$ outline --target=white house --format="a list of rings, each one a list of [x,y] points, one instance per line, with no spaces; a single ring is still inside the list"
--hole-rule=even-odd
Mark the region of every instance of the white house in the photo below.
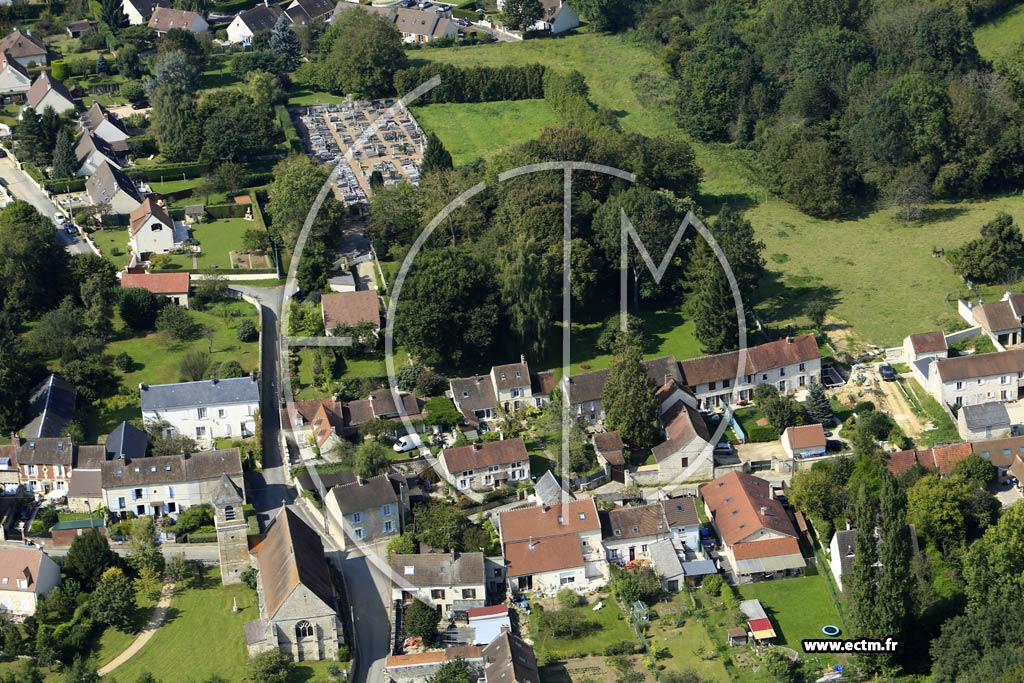
[[[640,481],[656,473],[658,482],[667,483],[708,480],[714,476],[714,461],[711,437],[703,418],[693,407],[694,399],[674,381],[670,381],[660,388],[656,395],[659,403],[659,421],[666,439],[651,450],[657,464],[640,467],[636,474]]]
[[[122,6],[122,10],[127,16],[130,25],[142,25],[147,23],[157,7],[169,8],[172,4],[167,0],[123,0]]]
[[[151,254],[163,254],[172,250],[186,238],[188,230],[183,227],[180,231],[180,235],[175,234],[175,223],[164,207],[160,206],[152,197],[147,197],[138,208],[130,214],[129,223],[129,239],[132,250],[136,255]]]
[[[394,24],[401,34],[404,42],[409,43],[423,43],[444,38],[451,38],[457,36],[458,32],[457,25],[452,21],[448,12],[437,12],[432,9],[424,10],[409,8],[396,8],[394,12]]]
[[[121,285],[122,289],[135,288],[142,288],[154,293],[168,298],[172,303],[189,308],[189,298],[190,276],[189,272],[177,273],[170,272],[164,273],[122,273],[121,278]]]
[[[914,375],[935,399],[951,407],[975,405],[997,401],[1014,401],[1024,396],[1024,347],[1001,352],[978,354],[948,358],[926,358],[910,364]]]
[[[0,609],[17,617],[34,616],[39,600],[61,583],[59,566],[43,552],[34,548],[14,547],[5,547],[0,554]]]
[[[562,0],[541,0],[543,15],[541,19],[531,26],[529,30],[536,31],[545,31],[555,34],[561,33],[579,27],[580,23],[579,16],[573,8]],[[499,10],[504,8],[504,0],[499,0],[498,5]]]
[[[255,422],[260,400],[259,385],[256,375],[237,378],[217,379],[160,385],[140,385],[142,416],[145,423],[168,423],[166,428],[195,439],[202,447],[212,448],[214,438],[235,438],[252,436],[255,432]]]
[[[443,615],[449,612],[464,612],[471,608],[484,607],[486,599],[486,588],[483,552],[454,553],[413,554],[392,554],[390,559],[393,579],[392,588],[392,600],[407,602],[418,599],[440,610]]]
[[[948,354],[948,346],[945,336],[942,332],[928,332],[909,335],[904,339],[903,346],[904,362],[908,363],[929,358],[946,358]]]
[[[162,7],[157,7],[148,21],[148,26],[159,36],[165,36],[169,30],[176,29],[187,31],[193,33],[202,33],[209,30],[209,25],[198,12]]]
[[[331,0],[293,0],[284,10],[294,25],[302,25],[314,20],[330,23],[334,15],[335,9],[335,2]]]
[[[92,174],[105,162],[120,170],[121,165],[117,154],[108,142],[90,132],[84,131],[75,148],[75,154],[78,166],[76,176],[87,176]]]
[[[244,480],[239,450],[235,448],[198,453],[136,458],[119,458],[103,462],[101,466],[101,483],[105,507],[112,513],[120,517],[149,515],[155,517],[167,515],[175,517],[184,510],[195,505],[210,503],[212,494],[225,474],[244,495]]]
[[[602,540],[609,562],[621,565],[638,560],[651,561],[650,547],[660,541],[670,540],[670,531],[663,507],[660,503],[633,507],[621,507],[599,513],[602,523]]]
[[[700,539],[699,535],[701,524],[696,506],[696,498],[691,496],[684,496],[662,500],[661,502],[670,531],[670,538],[681,542],[688,549],[695,552],[698,548]]]
[[[26,106],[31,108],[39,114],[50,106],[59,114],[75,111],[75,104],[71,94],[62,82],[52,77],[47,71],[43,71],[32,84],[26,95]]]
[[[93,205],[108,205],[110,214],[130,214],[142,204],[142,197],[132,181],[123,171],[104,161],[86,181],[85,185],[87,193]]]
[[[7,95],[24,96],[29,90],[31,86],[31,79],[26,68],[22,64],[12,57],[8,51],[3,51],[0,55],[0,87],[0,95]]]
[[[827,444],[824,429],[821,424],[811,424],[809,425],[787,427],[781,438],[782,447],[789,457],[797,460],[812,457],[825,455]]]
[[[821,356],[814,335],[806,334],[747,348],[744,365],[739,365],[740,355],[738,351],[692,359],[680,362],[684,385],[688,387],[696,398],[698,409],[710,409],[741,401],[752,401],[756,385],[764,383],[770,384],[783,394],[795,394],[799,400],[813,383],[821,381]]]
[[[27,68],[31,65],[44,66],[49,62],[46,48],[42,41],[32,36],[28,30],[22,31],[16,28],[9,34],[0,40],[0,52],[6,52],[21,65]]]
[[[279,5],[270,5],[264,0],[264,4],[256,6],[252,8],[238,13],[228,26],[227,31],[228,41],[234,44],[249,45],[254,35],[259,32],[272,30],[278,19],[284,12]]]
[[[130,136],[119,119],[98,102],[94,102],[90,109],[81,115],[79,122],[80,128],[109,143],[115,152],[120,152],[121,148],[126,149],[125,143]]]
[[[1005,347],[1013,347],[1024,344],[1024,294],[1012,294],[1007,291],[999,301],[976,305],[962,300],[958,302],[958,308],[962,316],[971,324],[981,326],[985,333],[995,342]]]
[[[530,480],[530,467],[529,456],[522,438],[516,438],[489,442],[475,443],[465,446],[443,450],[439,458],[442,472],[448,482],[452,483],[460,490],[489,490],[505,484],[515,486],[518,482]]]
[[[604,369],[561,378],[561,389],[568,394],[574,416],[582,418],[591,423],[603,422],[604,418],[602,395],[609,371]],[[682,383],[682,376],[679,363],[673,355],[642,361],[646,371],[655,387],[660,387],[671,381]]]

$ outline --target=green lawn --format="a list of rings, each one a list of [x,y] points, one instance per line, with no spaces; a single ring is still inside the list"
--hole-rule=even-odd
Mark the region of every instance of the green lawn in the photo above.
[[[413,114],[424,130],[438,134],[457,166],[479,157],[489,158],[499,152],[536,137],[542,128],[552,125],[557,119],[544,99],[461,104],[436,104],[413,108]]]
[[[127,265],[131,258],[130,253],[129,236],[127,227],[109,227],[90,233],[90,237],[99,249],[102,255],[116,267],[120,269]]]
[[[994,20],[978,27],[974,32],[975,44],[980,54],[987,59],[997,62],[1014,51],[1024,39],[1024,5],[1019,5]]]
[[[242,251],[244,232],[255,228],[255,223],[241,218],[229,218],[194,224],[192,228],[192,236],[200,243],[201,253],[198,258],[198,264],[200,268],[211,268],[215,267],[228,271],[231,267],[229,251]]]
[[[715,650],[715,646],[703,625],[693,617],[687,618],[681,627],[676,626],[674,616],[676,612],[690,610],[689,595],[685,593],[675,594],[670,602],[659,603],[653,608],[656,615],[650,620],[647,634],[649,646],[654,651],[667,650],[670,656],[659,659],[659,663],[663,664],[666,672],[678,672],[684,670],[694,670],[706,681],[726,683],[730,678],[721,659],[717,657],[712,658],[707,655]]]
[[[826,625],[837,625],[846,633],[845,625],[836,607],[823,574],[817,573],[809,576],[758,582],[738,587],[743,600],[758,599],[770,618],[778,637],[776,643],[802,652],[801,640],[823,637],[820,629]]]
[[[530,633],[534,641],[534,647],[539,656],[544,650],[560,659],[584,656],[588,654],[603,655],[604,649],[607,645],[625,640],[635,642],[636,636],[613,598],[603,596],[604,608],[594,613],[590,604],[585,604],[573,609],[578,612],[582,620],[596,624],[595,629],[589,633],[572,638],[566,637],[555,637],[547,633],[538,633],[531,627]],[[592,597],[592,601],[599,599]]]
[[[327,93],[298,89],[293,89],[290,94],[287,104],[290,106],[299,105],[326,104],[339,104],[347,101],[346,96],[338,96]]]
[[[203,680],[217,674],[229,681],[243,681],[247,673],[247,660],[243,624],[259,617],[256,593],[243,585],[221,586],[217,570],[208,571],[201,587],[190,588],[174,596],[165,623],[138,654],[112,673],[118,680],[134,681],[147,672],[164,681],[182,679],[183,665],[187,664],[187,679]],[[291,683],[302,683],[325,680],[327,662],[296,664]],[[232,612],[233,600],[237,600],[239,612]]]
[[[381,351],[365,357],[348,359],[343,361],[342,377],[387,377],[387,371],[384,352]],[[395,371],[398,372],[404,365],[408,364],[408,354],[402,348],[396,348],[394,354],[394,361]]]
[[[961,441],[957,426],[938,402],[922,388],[920,384],[913,378],[899,378],[898,383],[912,409],[918,416],[931,420],[934,429],[923,432],[915,439],[920,446],[930,447],[940,443]]]
[[[123,633],[111,627],[105,629],[96,643],[96,658],[98,665],[102,666],[121,654],[134,640],[142,629],[148,622],[157,602],[142,594],[137,594],[136,600],[137,606],[132,621],[132,631],[128,633]]]
[[[771,274],[761,286],[756,307],[761,320],[769,325],[792,324],[802,329],[809,323],[801,314],[806,302],[818,298],[832,299],[835,328],[853,342],[893,345],[910,333],[935,329],[956,310],[946,302],[946,294],[959,293],[962,285],[946,262],[931,255],[934,247],[952,248],[977,235],[981,225],[1001,211],[1024,216],[1024,197],[1010,196],[981,201],[933,203],[926,211],[924,220],[906,224],[897,220],[892,210],[880,210],[856,219],[828,221],[809,218],[768,191],[755,173],[751,152],[723,144],[694,143],[697,160],[704,172],[701,202],[711,216],[725,203],[745,210],[765,246]],[[478,66],[539,63],[562,69],[576,68],[586,76],[593,101],[616,112],[623,129],[647,134],[685,137],[675,126],[658,55],[615,35],[579,34],[562,38],[418,52],[416,63],[436,62]]]

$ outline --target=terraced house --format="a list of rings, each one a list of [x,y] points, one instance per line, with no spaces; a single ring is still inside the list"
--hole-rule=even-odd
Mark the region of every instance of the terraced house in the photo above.
[[[486,442],[481,442],[442,451],[439,461],[446,480],[454,483],[459,490],[489,490],[505,484],[514,486],[521,481],[528,481],[531,475],[529,457],[522,438]]]
[[[950,358],[928,358],[914,362],[911,366],[915,376],[936,400],[954,409],[964,406],[978,405],[991,402],[1015,401],[1024,396],[1024,347],[1001,352],[980,354]]]
[[[479,552],[412,554],[392,554],[390,562],[394,580],[392,587],[392,600],[407,602],[418,599],[435,608],[443,615],[450,613],[464,613],[460,616],[465,620],[468,609],[484,606],[486,601],[485,566],[483,553]]]

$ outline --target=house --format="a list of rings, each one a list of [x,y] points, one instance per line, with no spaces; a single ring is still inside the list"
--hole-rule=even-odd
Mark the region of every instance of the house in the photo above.
[[[226,28],[229,43],[249,45],[255,35],[260,32],[272,30],[278,19],[284,12],[279,5],[271,5],[265,0],[263,4],[238,13]]]
[[[335,3],[331,0],[293,0],[284,10],[294,25],[302,25],[314,20],[330,23],[334,15],[335,9]]]
[[[97,29],[95,22],[84,20],[77,20],[69,22],[66,26],[66,32],[70,38],[77,39],[87,34],[95,33]]]
[[[509,364],[491,367],[490,378],[495,390],[495,395],[498,405],[506,412],[514,412],[527,405],[533,405],[532,399],[532,382],[525,356],[521,356],[519,363]]]
[[[443,665],[456,659],[462,659],[479,670],[483,665],[482,646],[459,645],[445,648],[444,650],[431,650],[406,654],[391,655],[387,657],[383,668],[384,680],[388,683],[428,683]],[[344,0],[340,0],[339,4],[351,4]]]
[[[289,403],[281,412],[282,428],[291,430],[297,441],[296,446],[312,437],[321,450],[330,449],[332,440],[337,438],[345,432],[344,410],[343,404],[335,397],[320,399],[313,399]]]
[[[157,7],[146,24],[160,37],[165,36],[170,29],[177,29],[187,31],[191,33],[202,33],[209,30],[209,25],[198,12],[162,7]]]
[[[107,141],[85,130],[78,141],[74,151],[78,167],[76,173],[79,177],[94,174],[101,164],[107,163],[118,169],[122,168],[121,164],[122,158]]]
[[[808,425],[787,427],[783,433],[781,439],[783,449],[790,458],[797,460],[824,455],[826,451],[826,439],[823,426],[819,424],[812,424]]]
[[[147,454],[149,445],[149,435],[144,431],[123,420],[106,438],[104,445],[105,460],[145,458]]]
[[[945,335],[941,332],[928,332],[909,335],[904,339],[903,346],[904,362],[910,363],[929,358],[948,358],[948,347]]]
[[[798,543],[798,534],[781,503],[774,498],[770,484],[765,480],[740,471],[732,471],[701,486],[699,490],[707,514],[723,546],[722,557],[737,577],[767,574],[778,576],[801,575],[806,564]]]
[[[656,543],[670,538],[670,531],[663,507],[660,503],[631,507],[621,507],[599,512],[602,529],[602,539],[608,562],[621,565],[640,560],[651,561],[649,548]]]
[[[0,554],[0,609],[8,614],[21,618],[34,615],[40,600],[61,583],[60,570],[57,564],[45,553],[34,548],[16,547],[6,547]]]
[[[468,425],[486,431],[487,423],[497,417],[497,404],[496,393],[488,375],[483,375],[469,378],[455,378],[450,380],[450,391],[454,403],[466,419]]]
[[[361,324],[366,323],[373,325],[375,334],[379,333],[380,327],[380,307],[379,298],[374,290],[362,290],[362,291],[326,293],[321,296],[321,309],[325,332],[329,336],[333,336],[338,326],[353,328]]]
[[[708,410],[744,401],[752,401],[756,385],[763,383],[772,384],[780,393],[800,395],[809,389],[811,382],[821,382],[821,356],[814,335],[806,334],[763,344],[746,349],[745,364],[740,364],[740,352],[736,351],[693,359],[679,362],[683,378],[682,384],[690,389],[696,399],[698,410]]]
[[[244,624],[246,641],[250,657],[265,651],[277,650],[297,661],[336,660],[339,647],[344,643],[343,628],[337,614],[338,603],[334,592],[334,583],[320,536],[287,507],[283,506],[264,537],[252,550],[258,571],[256,584],[261,618]]]
[[[509,606],[505,603],[491,606],[471,608],[466,611],[468,629],[472,632],[471,643],[475,645],[485,645],[490,643],[501,634],[504,629],[511,630],[511,622],[509,612]]]
[[[327,495],[326,504],[334,537],[344,550],[356,543],[368,543],[385,542],[402,533],[403,513],[407,506],[406,492],[399,483],[393,481],[387,474],[365,479],[358,477],[354,483],[340,485],[331,489]]]
[[[356,291],[355,277],[351,271],[344,270],[330,276],[328,280],[328,286],[331,291],[340,293],[347,292],[352,292]]]
[[[1003,438],[1012,435],[1013,424],[1004,402],[990,402],[981,404],[962,406],[957,415],[957,425],[960,436],[965,440]]]
[[[97,101],[79,118],[80,128],[84,131],[92,134],[109,144],[115,154],[123,154],[127,149],[125,142],[129,138],[129,134],[118,117],[111,113]]]
[[[1002,299],[996,302],[985,304],[972,305],[966,302],[961,302],[961,312],[965,303],[974,324],[980,326],[991,339],[1004,347],[1009,348],[1024,344],[1024,294],[1012,294],[1008,292],[1003,295]]]
[[[12,57],[8,51],[2,51],[0,55],[0,95],[25,97],[31,86],[31,79],[25,66]]]
[[[14,444],[0,444],[0,495],[16,495],[21,484],[19,467],[16,460],[17,448]]]
[[[394,10],[394,24],[401,34],[404,43],[424,43],[444,38],[452,38],[458,36],[458,26],[451,20],[449,12],[437,12],[432,9],[426,10],[400,7]]]
[[[525,356],[521,355],[518,363],[493,366],[487,375],[451,379],[449,393],[454,403],[471,426],[487,431],[488,421],[496,419],[500,411],[515,412],[528,407],[542,407],[550,398],[551,391],[558,385],[553,372],[531,373]]]
[[[568,395],[573,414],[584,419],[592,424],[604,421],[604,412],[602,406],[602,394],[609,370],[603,369],[568,377],[562,379],[562,388]],[[667,356],[643,361],[648,376],[657,388],[671,381],[681,382],[682,378],[679,365],[674,356]]]
[[[672,380],[660,389],[657,396],[663,400],[659,401],[659,420],[666,439],[651,450],[656,463],[653,470],[659,482],[666,483],[707,480],[714,476],[714,464],[712,438],[703,418],[693,407],[694,399]],[[636,473],[642,477],[645,472],[652,471],[642,468]]]
[[[92,204],[97,206],[108,205],[110,214],[129,214],[140,206],[142,202],[142,197],[132,181],[125,173],[109,163],[103,162],[98,167],[94,173],[86,180],[85,187]]]
[[[121,518],[148,515],[157,518],[168,515],[175,518],[184,510],[195,505],[210,503],[214,493],[225,474],[244,495],[244,480],[239,448],[203,452],[105,461],[101,464],[101,482],[105,506],[111,514]]]
[[[557,504],[563,501],[574,500],[575,496],[564,483],[559,481],[554,475],[552,470],[547,470],[536,482],[534,486],[534,497],[538,505],[545,506],[549,506]]]
[[[517,486],[520,481],[530,481],[530,467],[529,456],[522,438],[518,438],[476,443],[461,447],[444,449],[438,460],[441,467],[440,474],[461,491],[472,490],[476,491],[491,490],[503,485]]]
[[[996,482],[1007,483],[1009,479],[1014,478],[1019,482],[1024,480],[1024,437],[1013,437],[1009,438],[976,441],[971,444],[972,452],[989,461],[997,469]]]
[[[121,285],[122,289],[135,288],[143,288],[155,294],[165,296],[175,304],[188,308],[189,304],[190,273],[147,273],[123,273],[121,277]]]
[[[165,424],[163,428],[195,439],[201,447],[211,448],[215,438],[247,438],[255,433],[256,414],[260,406],[259,384],[255,375],[237,378],[217,379],[159,385],[140,385],[142,416],[146,424]]]
[[[665,516],[669,529],[671,539],[680,541],[687,550],[695,551],[699,550],[701,524],[696,505],[696,498],[691,496],[682,496],[661,501]]]
[[[601,541],[601,523],[594,498],[586,498],[552,506],[536,506],[501,512],[497,518],[509,590],[513,592],[528,590],[553,593],[566,586],[579,590],[584,590],[607,580],[607,566]]]
[[[841,593],[844,589],[843,580],[851,577],[853,573],[856,554],[856,529],[847,528],[835,531],[829,545],[829,567]],[[919,551],[917,537],[914,525],[908,525],[911,543],[911,552],[916,555]],[[876,562],[875,567],[882,566]]]
[[[678,592],[684,584],[686,573],[677,551],[672,542],[666,538],[648,544],[648,554],[652,567],[658,575],[664,590],[673,593]]]
[[[21,484],[29,493],[47,498],[58,499],[66,495],[74,463],[74,442],[70,436],[50,437],[34,437],[22,438],[15,434],[12,438],[12,443],[16,450],[15,461],[18,465]]]
[[[9,53],[10,57],[27,69],[33,66],[44,66],[48,63],[47,56],[47,51],[42,41],[32,36],[30,32],[15,28],[12,32],[0,40],[0,53]]]
[[[29,396],[29,413],[34,418],[20,430],[26,438],[59,437],[66,434],[66,428],[74,416],[77,394],[77,389],[59,375],[52,373],[46,379],[33,388]]]
[[[483,649],[483,683],[540,683],[540,676],[537,661],[532,647],[523,640],[506,630]]]
[[[80,513],[99,510],[104,504],[101,469],[75,469],[66,491],[67,505],[71,512]]]
[[[157,8],[168,8],[172,5],[169,0],[123,0],[122,5],[122,10],[127,17],[130,25],[141,25],[147,23]]]
[[[92,517],[93,518],[78,519],[59,522],[50,529],[51,541],[47,544],[56,547],[69,547],[77,537],[94,530],[105,537],[107,533],[106,524],[102,518]],[[72,482],[72,487],[77,480]],[[94,506],[93,510],[98,509]]]
[[[540,0],[544,11],[542,19],[532,26],[531,30],[547,31],[554,35],[579,27],[580,21],[578,14],[570,5],[561,0]]]
[[[129,216],[129,241],[133,252],[141,257],[147,254],[165,254],[179,247],[188,237],[188,228],[177,225],[164,207],[150,196],[145,199]]]
[[[443,616],[452,613],[464,613],[471,608],[484,607],[486,598],[483,552],[446,553],[414,554],[392,554],[390,561],[393,579],[392,590],[392,600],[406,603],[418,599],[437,609]]]
[[[76,107],[72,95],[62,82],[51,76],[48,71],[43,71],[34,81],[26,94],[26,107],[32,108],[36,113],[40,113],[48,107],[53,108],[56,113],[61,114],[74,111]]]
[[[346,403],[343,410],[344,420],[344,434],[349,435],[357,434],[362,426],[374,420],[391,420],[394,424],[394,433],[403,435],[406,431],[402,416],[415,423],[414,427],[419,434],[427,431],[429,427],[425,422],[424,401],[413,394],[405,392],[398,392],[399,402],[396,402],[394,392],[390,389],[381,389],[371,393],[369,398]]]
[[[975,405],[996,401],[1014,401],[1024,396],[1024,348],[1017,348],[1002,352],[976,354],[951,358],[929,358],[914,362],[912,366],[915,376],[933,397],[956,411],[960,406]]]
[[[605,470],[605,475],[609,480],[624,483],[624,477],[626,461],[624,455],[624,445],[618,430],[608,432],[598,432],[593,435],[593,443],[597,460]]]

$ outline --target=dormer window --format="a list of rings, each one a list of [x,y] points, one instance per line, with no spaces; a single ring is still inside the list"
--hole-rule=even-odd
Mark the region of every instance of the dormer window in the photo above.
[[[500,374],[500,378],[502,381],[506,380],[506,374],[505,372],[501,372]]]
[[[617,536],[621,536],[621,530],[619,529],[615,529],[614,531],[614,535]]]
[[[469,396],[469,391],[465,390],[462,392],[463,398],[468,398]]]
[[[639,533],[639,528],[635,526],[632,528],[632,532],[635,533]]]

